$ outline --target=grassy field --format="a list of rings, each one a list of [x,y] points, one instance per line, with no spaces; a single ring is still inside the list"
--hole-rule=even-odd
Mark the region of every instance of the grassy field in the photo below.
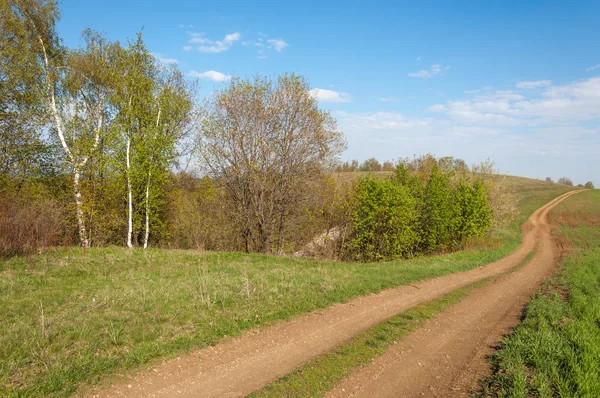
[[[372,264],[328,263],[311,260],[235,253],[207,253],[152,249],[146,251],[117,248],[92,249],[85,252],[74,248],[51,250],[36,256],[13,258],[0,263],[0,396],[69,396],[82,384],[93,383],[118,370],[137,368],[155,358],[172,356],[192,348],[207,346],[248,329],[383,289],[454,272],[471,269],[502,257],[514,249],[520,241],[520,223],[536,208],[569,189],[566,187],[533,180],[509,178],[522,195],[522,217],[497,235],[503,244],[493,250],[472,250],[439,256]]]
[[[523,322],[505,342],[503,348],[494,356],[495,373],[487,382],[488,395],[507,397],[525,397],[529,396],[544,397],[600,397],[600,190],[595,190],[573,196],[554,209],[550,214],[551,219],[561,225],[560,235],[572,249],[566,260],[561,266],[555,277],[546,283],[537,296],[528,304]]]

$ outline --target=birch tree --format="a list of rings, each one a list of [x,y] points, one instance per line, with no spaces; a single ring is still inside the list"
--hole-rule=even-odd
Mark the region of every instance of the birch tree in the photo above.
[[[108,42],[101,36],[87,29],[83,35],[85,46],[80,49],[69,51],[61,48],[58,53],[52,53],[44,36],[38,35],[43,62],[45,91],[45,99],[52,121],[52,129],[55,133],[64,153],[64,160],[70,170],[73,180],[73,188],[80,245],[84,247],[90,246],[84,218],[84,204],[80,184],[81,176],[88,162],[98,148],[102,134],[105,133],[106,101],[114,76],[110,66],[114,61],[116,45]],[[37,30],[35,22],[31,19],[32,29]]]
[[[119,59],[120,83],[114,91],[111,101],[118,113],[115,125],[124,144],[124,171],[126,183],[127,201],[127,247],[133,247],[134,220],[134,185],[139,179],[142,164],[133,160],[140,157],[143,151],[144,138],[153,123],[154,113],[153,106],[156,83],[157,70],[154,58],[147,49],[139,33],[137,40],[126,49],[121,50]]]
[[[186,149],[182,144],[185,138],[189,136],[193,129],[197,120],[195,105],[196,83],[188,81],[176,67],[172,66],[167,69],[163,69],[158,80],[158,88],[154,101],[155,122],[153,126],[145,136],[143,147],[144,155],[145,184],[144,203],[144,211],[145,215],[143,248],[147,248],[149,244],[153,208],[156,209],[162,193],[160,186],[168,176],[170,169]]]
[[[127,197],[127,246],[132,247],[138,242],[143,242],[144,249],[148,246],[152,221],[158,222],[152,215],[157,208],[161,194],[159,185],[179,155],[178,145],[188,132],[193,118],[193,83],[188,83],[177,67],[164,68],[149,52],[139,34],[136,41],[121,52],[119,71],[122,78],[112,97],[111,101],[118,113],[115,126],[122,138],[124,149],[124,169]]]

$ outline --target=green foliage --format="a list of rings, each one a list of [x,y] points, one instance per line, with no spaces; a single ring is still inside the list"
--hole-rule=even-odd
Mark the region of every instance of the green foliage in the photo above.
[[[472,185],[465,182],[461,181],[457,187],[455,193],[455,210],[458,214],[453,214],[454,227],[456,230],[456,236],[462,240],[471,237],[476,237],[481,236],[490,230],[492,223],[493,214],[488,201],[485,187],[481,181],[476,181]]]
[[[460,210],[455,207],[458,203],[453,200],[453,191],[450,182],[450,177],[448,173],[443,173],[438,167],[434,167],[432,172],[425,186],[423,204],[420,213],[419,222],[420,244],[421,250],[426,252],[449,248],[453,242],[455,226],[458,220],[453,218],[460,214]]]
[[[402,163],[398,165],[394,174],[391,178],[378,179],[370,176],[359,180],[347,201],[347,205],[350,209],[346,241],[342,250],[342,257],[365,261],[393,259],[400,256],[408,257],[419,254],[456,249],[469,238],[482,236],[492,228],[493,213],[487,189],[483,181],[469,173],[464,164],[445,157],[439,161],[432,157],[423,157],[412,163]]]
[[[396,184],[391,179],[379,179],[372,177],[366,177],[358,182],[354,195],[352,207],[351,222],[352,227],[347,248],[349,257],[357,260],[366,261],[380,260],[412,255],[416,244],[417,236],[414,227],[416,219],[415,200],[406,187]]]
[[[585,184],[585,188],[592,189],[594,189],[594,184],[590,181],[589,181]]]

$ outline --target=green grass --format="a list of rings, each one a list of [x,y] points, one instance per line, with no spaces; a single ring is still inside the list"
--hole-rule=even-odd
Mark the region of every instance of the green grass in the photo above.
[[[28,257],[17,257],[0,263],[0,396],[67,396],[75,392],[81,384],[97,383],[104,376],[121,370],[138,368],[156,358],[174,356],[192,348],[210,345],[248,329],[387,288],[477,267],[498,259],[513,250],[519,244],[521,219],[501,233],[503,244],[496,250],[473,250],[438,256],[371,264],[340,263],[235,253],[207,253],[151,249],[146,251],[117,248],[92,249],[85,252],[78,249],[59,249]],[[521,182],[523,217],[567,189],[562,186],[529,180]]]
[[[487,381],[486,390],[487,395],[507,397],[526,397],[530,396],[549,397],[557,396],[576,397],[600,397],[600,191],[594,190],[573,196],[551,211],[550,218],[561,225],[560,236],[571,245],[572,250],[553,278],[545,284],[538,294],[527,306],[523,321],[505,341],[502,348],[493,358],[496,373]]]

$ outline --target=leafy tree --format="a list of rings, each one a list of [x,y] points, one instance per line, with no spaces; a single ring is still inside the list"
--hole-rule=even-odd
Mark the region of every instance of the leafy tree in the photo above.
[[[594,189],[594,185],[591,181],[588,181],[587,183],[586,181],[585,188],[591,189]]]
[[[31,86],[40,88],[43,93],[39,102],[40,109],[46,109],[53,122],[53,130],[63,150],[64,159],[69,166],[73,177],[73,187],[80,240],[81,246],[88,246],[89,242],[84,219],[84,206],[80,184],[81,174],[98,147],[101,135],[105,131],[106,97],[113,78],[109,67],[115,46],[100,36],[89,31],[84,32],[85,48],[69,51],[61,47],[54,27],[58,14],[56,3],[52,1],[23,0],[19,1],[3,2],[3,10],[9,13],[16,27],[14,31],[21,35],[17,40],[26,40],[25,51],[30,50],[30,54],[23,62],[31,67],[35,76],[39,76],[39,83]],[[33,92],[31,101],[25,99],[23,103],[37,104],[38,96]],[[29,83],[36,78],[24,80]]]
[[[234,78],[227,88],[215,94],[207,105],[207,112],[201,131],[200,139],[202,160],[210,173],[222,183],[236,207],[235,215],[244,240],[246,251],[270,252],[274,248],[278,251],[282,250],[289,218],[303,198],[304,192],[303,186],[322,173],[324,167],[332,165],[345,146],[343,135],[338,129],[335,121],[328,112],[319,109],[317,101],[309,94],[309,86],[303,78],[292,74],[286,74],[274,79],[257,77],[252,80]]]
[[[569,186],[573,186],[573,183],[571,179],[567,177],[562,177],[558,179],[557,183]]]
[[[375,158],[370,158],[366,160],[359,166],[358,170],[364,172],[373,172],[380,171],[382,170],[382,166],[379,161]]]
[[[113,92],[111,103],[118,112],[114,125],[121,138],[124,158],[122,162],[126,182],[127,200],[127,246],[133,247],[134,230],[143,232],[143,246],[148,247],[151,225],[151,221],[155,224],[160,224],[160,219],[150,216],[157,213],[161,196],[160,188],[177,156],[177,145],[188,132],[193,119],[193,88],[176,68],[164,69],[148,50],[139,34],[136,40],[126,49],[121,49],[118,61],[119,69],[122,79]],[[135,234],[136,241],[140,240]]]
[[[553,181],[551,177],[546,177],[545,181],[551,183],[553,183]]]
[[[55,56],[59,47],[59,42],[54,28],[59,16],[58,7],[56,1],[14,0],[0,0],[0,180],[5,180],[0,185],[7,185],[6,178],[22,177],[43,171],[50,166],[53,154],[40,136],[47,114],[44,104],[44,87],[43,80],[44,72],[42,58],[42,43],[45,43],[47,52]]]
[[[382,166],[382,171],[394,171],[395,168],[393,162],[389,161],[385,161]]]

